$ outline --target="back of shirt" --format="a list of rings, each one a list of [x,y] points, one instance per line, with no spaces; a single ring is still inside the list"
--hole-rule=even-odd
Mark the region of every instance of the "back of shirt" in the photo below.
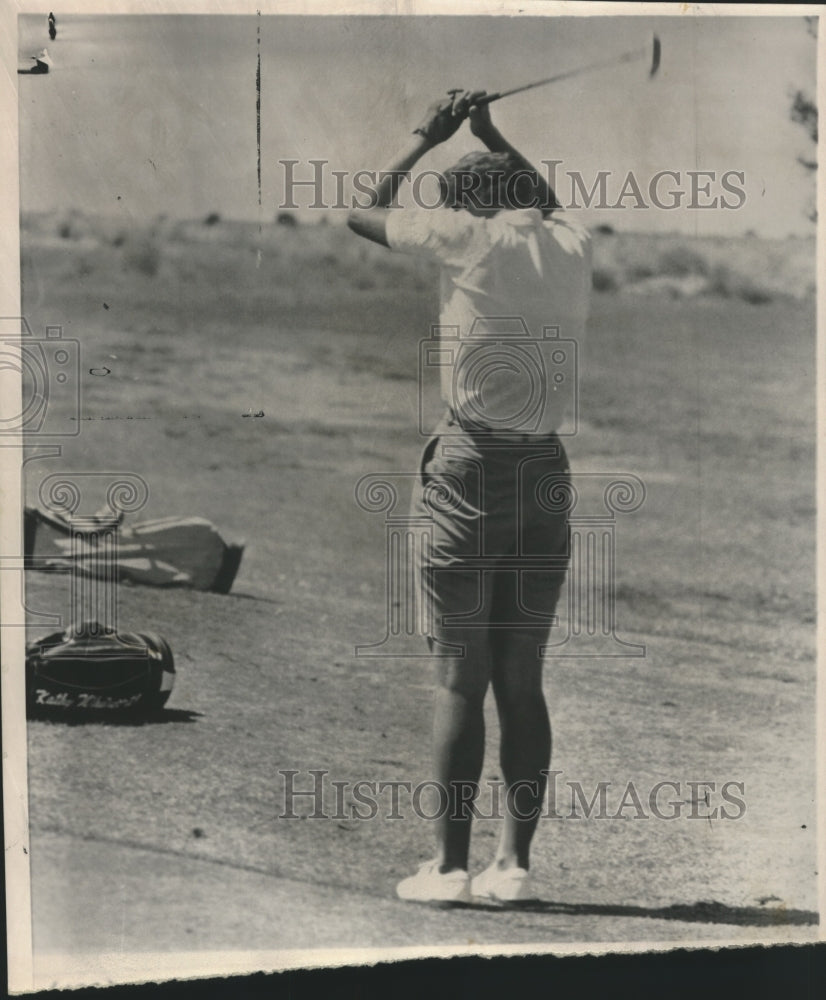
[[[581,226],[558,217],[545,220],[539,210],[502,211],[491,217],[476,217],[465,211],[405,209],[388,213],[387,236],[390,247],[438,261],[441,269],[440,360],[442,397],[466,425],[512,432],[546,434],[560,426],[575,397],[575,357],[585,332],[591,288],[591,256],[589,235]]]

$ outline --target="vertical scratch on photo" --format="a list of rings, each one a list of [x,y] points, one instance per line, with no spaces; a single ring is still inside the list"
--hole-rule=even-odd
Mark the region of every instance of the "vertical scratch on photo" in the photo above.
[[[256,259],[256,267],[260,268],[261,259],[262,213],[261,153],[261,63],[260,42],[261,38],[260,23],[261,13],[260,8],[257,12],[257,59],[256,82],[256,134],[257,156],[257,175],[259,218],[259,238]]]

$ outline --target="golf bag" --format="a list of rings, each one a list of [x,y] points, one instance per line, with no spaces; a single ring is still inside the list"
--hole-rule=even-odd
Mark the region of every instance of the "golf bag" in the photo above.
[[[28,715],[64,713],[73,714],[148,715],[160,710],[166,702],[174,685],[175,671],[173,654],[167,642],[155,633],[119,633],[105,629],[96,622],[86,622],[29,643],[26,649],[26,702]]]
[[[115,577],[118,581],[160,586],[186,587],[225,594],[229,592],[240,565],[244,549],[243,544],[227,544],[209,521],[198,517],[174,517],[137,523],[132,526],[124,526],[118,517],[101,518],[90,527],[88,519],[81,529],[68,518],[26,507],[24,513],[24,542],[26,561],[28,568],[94,577],[112,574],[112,568],[101,556],[101,536],[113,532],[115,541]]]

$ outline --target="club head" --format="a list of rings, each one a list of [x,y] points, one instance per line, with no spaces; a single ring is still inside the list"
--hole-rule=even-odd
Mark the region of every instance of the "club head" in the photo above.
[[[661,55],[661,44],[659,38],[656,34],[653,34],[652,39],[652,60],[649,74],[649,78],[655,76],[659,68]]]

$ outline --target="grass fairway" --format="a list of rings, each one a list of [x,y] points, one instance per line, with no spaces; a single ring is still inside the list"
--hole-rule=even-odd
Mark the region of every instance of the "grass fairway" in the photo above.
[[[543,905],[517,914],[465,909],[447,914],[394,902],[393,884],[431,853],[425,820],[284,819],[284,771],[328,770],[330,781],[425,781],[429,775],[430,677],[425,659],[354,657],[354,645],[379,640],[385,631],[385,524],[355,505],[354,485],[367,472],[414,472],[419,457],[417,348],[433,317],[436,287],[430,269],[366,246],[335,227],[300,228],[158,223],[152,231],[113,232],[79,217],[61,237],[33,220],[23,232],[24,313],[35,332],[57,322],[82,344],[83,427],[59,458],[30,462],[26,496],[35,503],[40,478],[54,471],[131,471],[145,476],[152,494],[141,518],[195,513],[248,542],[241,570],[230,596],[123,586],[119,596],[120,625],[165,634],[175,652],[179,679],[162,722],[141,725],[30,723],[29,755],[35,942],[41,961],[51,953],[171,951],[640,941],[801,940],[816,936],[815,816],[814,305],[811,298],[776,297],[759,305],[721,292],[688,299],[618,293],[594,295],[590,338],[582,350],[580,425],[567,446],[575,472],[634,473],[646,485],[645,503],[616,522],[616,619],[621,638],[646,646],[643,658],[549,658],[546,672],[561,818],[541,822],[534,859]],[[591,790],[604,781],[611,815],[631,781],[643,797],[658,781],[675,781],[680,817],[583,818],[565,782]],[[69,613],[69,578],[29,573],[28,609]],[[745,811],[738,819],[705,818],[726,782],[742,782]],[[482,820],[474,836],[473,867],[488,864],[497,824]],[[497,725],[491,704],[485,776],[497,777]],[[437,419],[436,379],[428,375],[422,396],[427,424]],[[708,807],[696,804],[690,781],[715,782]],[[106,365],[110,376],[90,378],[88,368]],[[295,812],[309,814],[314,803],[305,797]]]

